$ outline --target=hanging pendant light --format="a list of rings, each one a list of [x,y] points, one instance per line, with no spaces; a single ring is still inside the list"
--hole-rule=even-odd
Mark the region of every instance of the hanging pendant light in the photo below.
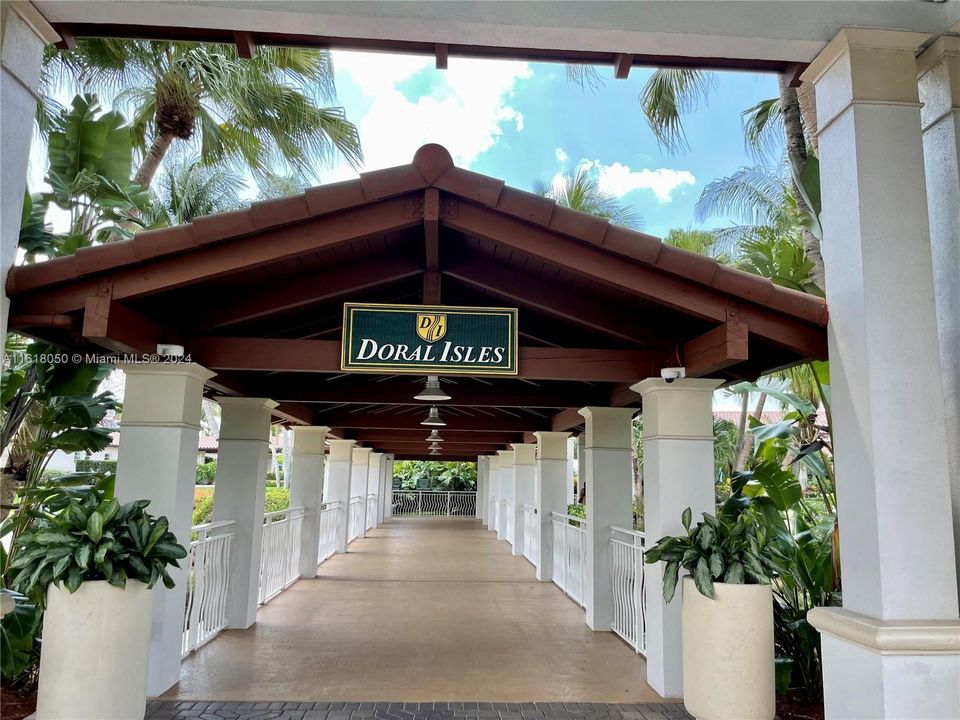
[[[440,450],[438,449],[436,450],[432,450],[429,454],[432,456],[438,456],[442,454]]]
[[[429,436],[425,438],[425,441],[430,442],[438,443],[443,442],[443,438],[439,434],[439,430],[433,429]]]
[[[421,425],[430,426],[445,426],[446,424],[439,416],[438,408],[435,406],[431,406],[427,417],[421,423]]]
[[[439,443],[435,442],[429,446],[430,451],[431,450],[438,450],[442,449],[442,447]]]
[[[452,399],[440,387],[438,376],[431,375],[427,377],[425,386],[423,390],[415,396],[415,399],[429,401],[444,401]]]

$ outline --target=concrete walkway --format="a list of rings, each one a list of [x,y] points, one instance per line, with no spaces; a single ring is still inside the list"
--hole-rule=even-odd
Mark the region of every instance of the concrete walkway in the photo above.
[[[227,701],[385,701],[396,702],[469,701],[502,702],[649,703],[661,700],[645,682],[645,661],[612,633],[594,633],[585,626],[583,611],[551,583],[537,582],[531,565],[523,557],[511,557],[509,547],[472,519],[394,518],[322,565],[317,579],[300,581],[259,610],[257,624],[244,631],[227,631],[184,661],[179,685],[167,693],[164,698]]]

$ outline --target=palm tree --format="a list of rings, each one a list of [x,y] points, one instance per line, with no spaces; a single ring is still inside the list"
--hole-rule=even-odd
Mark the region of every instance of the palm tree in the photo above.
[[[601,189],[597,178],[586,165],[579,165],[572,175],[563,174],[558,182],[551,185],[540,179],[534,181],[533,188],[535,193],[553,200],[559,205],[607,219],[611,223],[632,229],[642,228],[642,220],[633,208],[619,200],[613,195]]]
[[[172,168],[165,165],[155,180],[149,220],[149,226],[168,225],[178,225],[192,222],[196,217],[239,209],[242,205],[239,195],[245,185],[241,178],[222,167],[203,165],[198,158],[190,158],[180,162]]]
[[[285,166],[300,174],[315,175],[318,166],[341,156],[356,167],[363,157],[356,127],[347,120],[343,107],[322,105],[335,99],[333,68],[329,51],[299,48],[260,47],[252,59],[240,59],[235,47],[228,45],[106,39],[84,39],[70,52],[49,54],[45,75],[47,87],[70,76],[80,83],[110,92],[132,120],[134,143],[143,158],[134,180],[148,187],[174,141],[194,141],[203,164],[242,163],[258,176]]]

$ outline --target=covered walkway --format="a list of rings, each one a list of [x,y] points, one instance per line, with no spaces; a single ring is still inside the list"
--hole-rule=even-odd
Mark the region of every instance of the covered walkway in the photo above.
[[[612,633],[594,633],[583,622],[583,611],[552,583],[536,581],[534,567],[474,520],[458,518],[393,518],[350,545],[350,553],[335,555],[320,566],[317,579],[301,580],[259,610],[256,623],[247,630],[228,630],[183,661],[180,683],[163,697],[200,700],[274,701],[440,701],[452,699],[494,702],[552,702],[645,703],[661,699],[645,682],[645,660]]]

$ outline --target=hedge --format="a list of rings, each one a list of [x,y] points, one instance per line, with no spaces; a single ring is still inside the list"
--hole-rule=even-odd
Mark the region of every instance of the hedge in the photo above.
[[[266,488],[264,512],[274,512],[289,508],[289,488]],[[198,525],[210,522],[212,514],[215,492],[198,497],[194,503],[192,525]]]
[[[116,473],[117,464],[117,460],[96,460],[88,458],[75,460],[75,468],[77,472],[103,472]]]

